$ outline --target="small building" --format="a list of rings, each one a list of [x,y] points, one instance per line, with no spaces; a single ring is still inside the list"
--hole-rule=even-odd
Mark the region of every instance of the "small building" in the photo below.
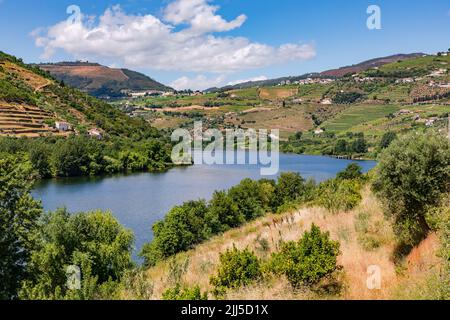
[[[332,100],[328,98],[321,100],[320,104],[321,103],[323,105],[330,105],[332,104]]]
[[[60,131],[67,131],[71,130],[71,125],[69,123],[61,121],[56,121],[55,124],[55,128]]]
[[[103,135],[102,131],[96,128],[91,128],[88,132],[89,136],[90,136],[99,140],[103,139]]]
[[[315,135],[319,135],[324,133],[324,130],[321,128],[317,128],[314,132]]]

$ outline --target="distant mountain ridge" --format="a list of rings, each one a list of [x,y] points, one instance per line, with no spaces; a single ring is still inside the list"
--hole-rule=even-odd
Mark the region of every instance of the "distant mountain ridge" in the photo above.
[[[371,59],[354,65],[329,70],[318,73],[309,73],[299,76],[291,76],[259,81],[253,81],[217,88],[217,87],[206,90],[208,92],[222,91],[249,88],[257,86],[271,86],[276,85],[282,82],[289,81],[293,82],[309,78],[339,78],[352,73],[358,73],[373,68],[379,67],[390,63],[419,57],[425,55],[424,53],[414,53],[410,54],[399,54],[378,58]]]
[[[83,62],[61,62],[59,63],[47,63],[37,65],[43,70],[49,72],[52,76],[70,86],[79,89],[99,98],[108,98],[124,97],[123,91],[149,91],[153,90],[158,91],[172,91],[173,89],[141,73],[127,69],[110,68],[97,63]]]

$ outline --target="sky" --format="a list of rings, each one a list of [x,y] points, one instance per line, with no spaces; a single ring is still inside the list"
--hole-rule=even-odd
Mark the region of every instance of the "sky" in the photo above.
[[[0,50],[24,59],[27,63],[85,60],[113,67],[136,70],[177,89],[202,89],[253,80],[260,80],[322,71],[392,54],[420,52],[429,53],[446,50],[450,47],[450,0],[314,0],[154,0],[43,0],[38,2],[29,0],[0,0]],[[380,28],[368,28],[368,20],[380,22]],[[368,11],[369,5],[378,7],[380,12]]]

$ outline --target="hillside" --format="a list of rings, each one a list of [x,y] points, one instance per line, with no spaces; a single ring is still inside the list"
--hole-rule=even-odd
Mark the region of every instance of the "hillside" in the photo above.
[[[122,91],[148,91],[152,90],[161,91],[171,91],[172,89],[150,78],[145,75],[131,70],[111,68],[94,63],[76,62],[64,62],[52,64],[42,64],[38,67],[48,72],[57,79],[72,87],[79,89],[92,95],[100,98],[113,97],[121,97],[125,95]]]
[[[48,74],[36,66],[27,65],[21,60],[0,51],[0,135],[36,137],[43,135],[66,135],[74,132],[79,133],[87,132],[91,128],[98,128],[109,135],[126,137],[132,135],[136,137],[157,135],[157,131],[140,119],[132,119],[108,104],[87,95],[77,90],[62,85]],[[70,130],[56,130],[55,125],[56,121],[67,122],[71,128]],[[85,68],[97,68],[93,65],[89,65]]]
[[[259,219],[242,227],[232,230],[213,238],[191,250],[159,263],[145,272],[146,282],[152,284],[151,299],[160,299],[165,291],[173,285],[174,278],[187,287],[199,286],[202,292],[214,290],[210,282],[210,277],[218,271],[220,254],[235,246],[241,250],[248,248],[264,261],[270,258],[271,254],[277,251],[282,241],[296,241],[313,223],[325,231],[330,232],[331,239],[341,242],[341,253],[338,258],[338,264],[342,266],[344,271],[340,279],[343,283],[340,294],[323,296],[311,291],[293,289],[285,277],[272,277],[245,287],[228,291],[224,299],[228,300],[287,300],[334,299],[353,300],[416,299],[420,297],[426,298],[435,293],[427,288],[439,273],[443,260],[438,257],[439,240],[436,234],[431,234],[406,257],[402,266],[396,265],[392,258],[395,248],[395,236],[389,221],[385,218],[379,201],[367,187],[363,192],[363,200],[356,208],[347,212],[332,213],[321,207],[307,207],[280,215],[270,215]],[[382,290],[370,290],[366,285],[368,268],[375,265],[382,269]],[[123,291],[123,298],[128,299],[136,298],[131,291]]]

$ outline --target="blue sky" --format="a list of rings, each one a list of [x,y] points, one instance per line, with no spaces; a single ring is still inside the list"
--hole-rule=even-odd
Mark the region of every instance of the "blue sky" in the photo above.
[[[44,1],[0,0],[0,50],[22,57],[27,62],[55,61],[80,59],[98,62],[110,66],[125,67],[140,71],[167,84],[198,89],[254,78],[270,78],[324,70],[390,54],[418,52],[432,53],[450,47],[450,0],[387,0],[381,1],[351,0],[318,0],[314,1],[286,0],[131,0],[101,1],[52,0]],[[368,5],[378,5],[381,9],[382,30],[369,30],[366,25]],[[68,26],[66,9],[70,5],[77,5],[82,11],[81,19]]]

